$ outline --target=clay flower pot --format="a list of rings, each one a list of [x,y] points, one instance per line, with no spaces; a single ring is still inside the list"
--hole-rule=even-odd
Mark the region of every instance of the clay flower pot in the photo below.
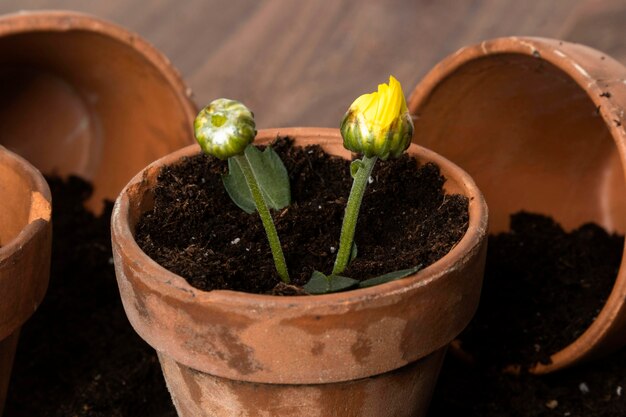
[[[189,98],[190,93],[167,58],[137,35],[115,25],[84,14],[62,11],[19,12],[0,17],[0,84],[3,88],[0,98],[0,124],[3,130],[0,143],[27,159],[43,172],[61,175],[76,174],[92,182],[95,190],[89,205],[92,209],[100,210],[103,197],[114,199],[129,178],[151,161],[191,142],[191,127],[196,111]]]
[[[451,162],[417,145],[411,145],[409,153],[422,162],[433,161],[440,166],[448,192],[463,194],[469,198],[470,221],[467,233],[449,253],[436,263],[408,278],[369,288],[318,296],[281,297],[220,290],[205,292],[193,288],[183,278],[164,269],[141,251],[134,239],[134,228],[141,214],[150,208],[153,200],[152,191],[158,172],[163,166],[175,164],[182,158],[200,152],[198,145],[192,145],[156,161],[133,178],[117,200],[112,219],[112,236],[116,274],[125,310],[134,329],[157,350],[170,392],[179,414],[184,417],[251,415],[396,417],[424,415],[448,343],[466,326],[476,309],[480,291],[486,251],[487,208],[480,193],[469,176]],[[351,154],[343,148],[338,130],[305,128],[260,130],[256,142],[267,143],[280,134],[295,138],[298,145],[319,144],[328,152],[348,158]]]
[[[4,406],[13,360],[21,326],[36,310],[43,298],[47,288],[50,264],[51,227],[50,220],[51,213],[50,192],[46,182],[37,170],[23,159],[0,146],[0,199],[2,206],[0,213],[0,416]]]
[[[610,57],[586,46],[548,39],[511,37],[492,40],[461,49],[438,64],[415,89],[409,100],[409,111],[415,115],[415,131],[419,133],[420,143],[463,166],[484,193],[490,209],[490,231],[497,232],[507,229],[509,215],[522,209],[549,215],[568,229],[592,220],[610,231],[626,232],[626,138],[624,109],[626,105],[626,68]],[[623,259],[611,295],[593,323],[579,338],[552,356],[550,365],[538,364],[532,371],[538,373],[550,372],[612,351],[626,344],[626,265]]]

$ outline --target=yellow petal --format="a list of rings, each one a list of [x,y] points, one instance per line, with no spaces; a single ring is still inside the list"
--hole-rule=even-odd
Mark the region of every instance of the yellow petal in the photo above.
[[[390,126],[398,116],[400,108],[400,103],[398,95],[397,80],[395,85],[390,77],[390,81],[389,85],[383,85],[379,86],[380,97],[379,102],[379,111],[377,117],[376,124],[383,130]]]
[[[382,128],[386,128],[399,116],[402,104],[402,98],[403,96],[400,84],[393,76],[390,76],[389,86],[386,89],[386,96],[384,102],[384,111],[379,120],[379,122]]]
[[[375,116],[377,101],[377,93],[371,93],[367,94],[364,94],[358,97],[349,108],[357,114],[363,114],[366,119],[372,118],[372,120]]]
[[[398,114],[403,114],[408,111],[408,110],[405,97],[402,91],[402,88],[400,82],[394,77],[390,75],[390,79],[389,83],[392,88],[396,91],[399,98],[400,108]]]
[[[370,121],[374,124],[379,127],[385,127],[385,121],[388,116],[388,112],[389,90],[388,85],[384,84],[378,84],[378,94],[377,109],[375,117]]]

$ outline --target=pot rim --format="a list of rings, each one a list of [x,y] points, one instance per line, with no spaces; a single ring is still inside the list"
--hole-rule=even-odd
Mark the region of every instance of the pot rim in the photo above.
[[[120,43],[136,51],[153,66],[157,68],[158,72],[162,75],[175,93],[183,110],[192,121],[198,111],[191,99],[193,90],[184,83],[180,73],[165,55],[138,34],[111,22],[86,13],[67,10],[43,10],[24,10],[0,16],[0,38],[27,34],[51,32],[55,33],[82,32],[98,34]]]
[[[412,143],[408,152],[418,150],[437,163],[446,172],[454,171],[458,176],[456,179],[468,192],[467,196],[475,214],[470,216],[467,231],[461,240],[444,256],[436,262],[408,277],[376,286],[329,294],[298,297],[288,297],[249,293],[230,290],[219,290],[205,291],[194,288],[182,277],[164,268],[142,251],[135,240],[128,221],[129,201],[128,192],[142,183],[147,172],[160,169],[160,166],[173,163],[182,157],[193,155],[200,152],[200,147],[196,144],[185,147],[154,162],[135,176],[121,192],[114,206],[112,217],[112,233],[116,235],[118,240],[124,240],[131,243],[120,248],[121,253],[138,263],[144,262],[145,269],[151,278],[143,283],[167,295],[183,301],[191,298],[200,303],[227,304],[233,306],[255,305],[254,308],[281,307],[315,308],[332,305],[343,305],[362,302],[369,299],[380,298],[381,294],[389,296],[426,285],[448,272],[466,255],[474,252],[486,236],[488,211],[484,198],[471,177],[450,161],[435,153]],[[256,139],[259,142],[270,141],[278,135],[317,138],[342,139],[338,129],[327,128],[294,127],[286,128],[259,129]],[[351,154],[346,150],[346,156]]]
[[[20,251],[22,247],[32,240],[40,233],[44,231],[51,219],[51,193],[48,185],[39,170],[32,165],[25,159],[4,147],[0,144],[0,162],[8,161],[11,166],[24,177],[29,180],[32,198],[31,205],[29,212],[29,223],[12,239],[0,247],[0,266],[6,262],[9,262],[12,256]]]
[[[462,48],[445,58],[432,69],[414,89],[407,102],[409,111],[418,118],[421,107],[427,104],[430,95],[434,93],[439,85],[461,68],[475,61],[501,55],[521,55],[544,60],[573,80],[597,108],[612,139],[620,158],[623,174],[626,179],[626,150],[625,109],[616,99],[615,94],[608,96],[604,94],[605,88],[600,85],[601,81],[617,81],[620,88],[626,88],[626,67],[607,54],[584,45],[549,38],[513,36],[492,39]],[[538,363],[528,371],[535,374],[544,374],[568,367],[580,361],[587,360],[615,349],[623,344],[618,334],[622,330],[612,328],[616,318],[626,313],[626,246],[625,244],[619,270],[609,297],[594,320],[579,337],[563,348],[551,355],[551,364]],[[603,61],[603,66],[591,68],[584,63],[588,59]],[[521,368],[515,363],[504,369],[509,372],[519,372]],[[623,74],[616,79],[615,74]]]
[[[622,106],[602,94],[604,90],[598,83],[602,78],[591,73],[577,62],[577,57],[566,54],[560,49],[576,48],[585,55],[591,55],[604,61],[616,70],[621,70],[626,77],[626,69],[622,64],[606,54],[584,45],[549,38],[535,37],[522,37],[513,36],[490,39],[474,45],[463,47],[444,59],[434,67],[428,73],[412,92],[407,101],[407,106],[413,114],[436,88],[439,82],[444,81],[462,67],[473,61],[493,56],[510,54],[528,56],[544,60],[567,75],[578,84],[598,109],[613,137],[623,139],[614,141],[621,158],[622,162],[626,161],[626,132],[623,124],[618,126],[615,120],[621,120],[624,116],[624,110]],[[622,81],[626,86],[626,79]]]

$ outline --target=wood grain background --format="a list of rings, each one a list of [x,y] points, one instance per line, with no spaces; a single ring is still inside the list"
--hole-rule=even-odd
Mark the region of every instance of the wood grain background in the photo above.
[[[0,0],[0,14],[27,9],[68,9],[89,13],[114,22],[140,34],[168,56],[194,92],[194,100],[201,106],[218,97],[236,98],[245,102],[256,114],[258,127],[311,126],[337,126],[348,105],[360,94],[373,90],[391,74],[399,78],[407,95],[424,74],[444,57],[463,46],[499,36],[528,35],[551,37],[588,44],[626,62],[626,0],[561,0],[557,1],[483,0],[328,0],[324,1],[286,0],[200,0],[102,1],[70,0]]]

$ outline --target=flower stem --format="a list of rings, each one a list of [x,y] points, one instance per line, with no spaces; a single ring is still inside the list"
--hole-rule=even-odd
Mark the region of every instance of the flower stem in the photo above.
[[[244,175],[257,209],[262,221],[269,243],[277,272],[283,282],[290,283],[290,280],[284,256],[279,238],[269,210],[264,199],[251,166],[245,154],[232,156],[238,164]]]
[[[355,176],[345,211],[340,238],[339,250],[337,256],[333,269],[332,274],[341,274],[346,268],[350,260],[357,221],[361,204],[366,187],[377,158],[376,156],[371,157],[363,156],[361,161],[362,165],[358,170]]]

